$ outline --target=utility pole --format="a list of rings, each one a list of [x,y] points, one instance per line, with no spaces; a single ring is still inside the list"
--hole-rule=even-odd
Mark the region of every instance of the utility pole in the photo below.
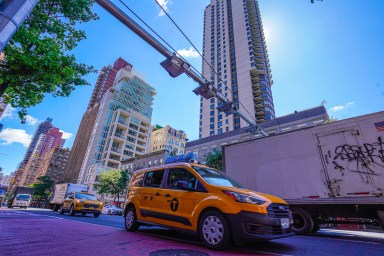
[[[0,53],[21,25],[22,23],[31,12],[39,0],[0,0]]]

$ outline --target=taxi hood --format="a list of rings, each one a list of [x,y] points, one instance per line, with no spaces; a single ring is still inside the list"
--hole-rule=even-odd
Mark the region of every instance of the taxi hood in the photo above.
[[[250,196],[254,196],[264,200],[270,203],[285,204],[287,205],[288,203],[282,199],[278,197],[268,194],[258,192],[244,188],[229,187],[221,186],[213,186],[217,189],[239,193],[245,194]]]

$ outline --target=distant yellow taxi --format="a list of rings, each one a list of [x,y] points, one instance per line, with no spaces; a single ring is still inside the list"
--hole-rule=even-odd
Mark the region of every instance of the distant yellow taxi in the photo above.
[[[94,195],[82,192],[73,192],[68,194],[60,208],[59,211],[60,214],[64,214],[65,212],[69,212],[69,215],[73,216],[77,213],[81,213],[84,216],[88,213],[94,214],[94,217],[99,217],[100,214],[102,210],[103,203],[98,200],[97,199]]]
[[[291,230],[292,216],[287,203],[283,200],[277,197],[252,191],[244,188],[238,183],[222,172],[203,165],[187,162],[177,162],[136,171],[132,177],[127,195],[127,202],[124,210],[125,228],[129,231],[136,231],[141,224],[162,226],[195,232],[205,245],[213,249],[225,249],[231,241],[240,243],[281,238],[293,235]]]

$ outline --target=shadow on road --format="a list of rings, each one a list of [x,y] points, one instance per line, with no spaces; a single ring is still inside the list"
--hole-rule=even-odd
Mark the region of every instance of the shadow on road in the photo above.
[[[179,241],[187,243],[202,244],[197,235],[193,233],[188,233],[181,231],[155,227],[142,227],[138,230],[141,233],[158,237],[163,239]],[[259,252],[261,251],[271,253],[281,253],[288,254],[295,251],[295,247],[288,244],[279,242],[277,241],[268,241],[249,243],[242,245],[235,246],[235,247],[249,251]]]
[[[272,241],[263,241],[245,244],[242,248],[250,250],[258,251],[262,251],[272,253],[278,253],[289,254],[293,253],[296,249],[295,247],[285,242],[286,243],[280,242],[285,240],[274,240]]]

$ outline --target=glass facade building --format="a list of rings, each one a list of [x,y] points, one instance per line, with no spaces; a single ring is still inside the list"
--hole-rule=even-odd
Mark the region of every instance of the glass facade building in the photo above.
[[[152,108],[155,92],[154,88],[144,81],[143,77],[129,66],[129,67],[122,69],[116,74],[115,85],[107,91],[102,100],[96,120],[79,174],[78,183],[90,185],[94,184],[100,171],[104,170],[120,168],[120,161],[142,155],[149,152],[149,143],[151,128],[151,124]]]

